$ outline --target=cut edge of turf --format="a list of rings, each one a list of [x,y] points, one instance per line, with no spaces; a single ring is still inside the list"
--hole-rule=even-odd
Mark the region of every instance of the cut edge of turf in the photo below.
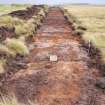
[[[84,26],[83,26],[81,22],[79,21],[78,20],[75,16],[69,13],[67,9],[61,8],[63,12],[66,19],[68,20],[69,24],[71,24],[73,32],[72,34],[77,37],[79,37],[81,41],[81,46],[82,44],[81,48],[82,46],[87,53],[90,58],[90,60],[88,62],[88,66],[91,68],[97,68],[95,69],[101,70],[101,72],[102,76],[105,76],[105,68],[104,70],[105,66],[105,63],[102,56],[102,53],[98,47],[96,46],[95,45],[91,40],[86,40],[83,36],[87,30],[88,29]]]

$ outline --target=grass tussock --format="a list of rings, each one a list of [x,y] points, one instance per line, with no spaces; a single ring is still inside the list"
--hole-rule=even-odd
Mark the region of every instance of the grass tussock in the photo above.
[[[16,99],[17,98],[11,98],[13,99],[8,98],[4,97],[6,98],[2,97],[2,100],[0,101],[0,105],[20,105]]]
[[[2,60],[4,59],[0,60],[0,74],[4,73],[5,71],[4,67],[6,62],[6,60]]]
[[[19,103],[17,99],[15,98],[17,97],[2,97],[0,101],[0,105],[24,105],[26,104]],[[28,101],[28,104],[26,105],[40,105],[36,102],[34,102]]]
[[[20,25],[24,24],[25,21],[15,17],[15,18],[12,17],[8,15],[4,15],[6,16],[1,16],[0,19],[0,26],[13,27],[17,26],[15,25],[19,25],[22,24]]]
[[[13,55],[15,54],[11,51],[10,51],[8,47],[2,44],[0,44],[0,53],[2,53],[6,55],[6,56]]]
[[[38,14],[39,15],[45,17],[45,13],[43,9],[42,8]]]
[[[28,22],[26,24],[20,25],[22,24],[15,26],[15,32],[17,36],[29,36],[34,34],[35,32],[36,25],[32,24],[34,23]]]
[[[7,16],[1,16],[0,19],[0,26],[2,26],[13,27],[13,18],[11,16],[5,15]]]
[[[7,39],[5,42],[5,43],[9,50],[15,54],[15,55],[18,54],[25,55],[29,54],[29,51],[26,45],[25,44],[25,43],[18,39]]]
[[[49,8],[48,5],[45,5],[43,6],[45,13],[47,13]]]
[[[37,16],[33,16],[34,22],[34,24],[40,25],[41,23],[41,21],[43,17],[39,15]]]

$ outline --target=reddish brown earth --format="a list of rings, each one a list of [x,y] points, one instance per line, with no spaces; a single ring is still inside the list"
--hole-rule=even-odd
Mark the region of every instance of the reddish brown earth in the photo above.
[[[40,105],[100,105],[104,104],[105,101],[103,92],[95,87],[96,79],[101,76],[97,69],[88,67],[88,62],[90,59],[87,53],[82,46],[77,36],[73,36],[71,27],[68,23],[68,22],[64,17],[62,11],[58,8],[50,8],[48,14],[43,23],[43,24],[37,32],[36,36],[35,34],[33,45],[34,47],[30,52],[28,68],[26,69],[21,70],[14,75],[9,78],[4,85],[4,89],[6,89],[8,94],[12,94],[16,96],[20,102],[22,102],[26,103],[29,99],[32,100]],[[55,55],[58,57],[58,61],[54,62],[49,61],[50,55]]]

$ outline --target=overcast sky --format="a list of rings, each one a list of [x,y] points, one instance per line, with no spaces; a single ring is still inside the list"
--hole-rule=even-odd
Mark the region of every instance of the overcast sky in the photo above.
[[[87,3],[100,4],[105,4],[105,0],[0,0],[0,4],[5,4],[18,3],[30,3],[34,4],[32,3],[37,4],[57,4],[70,3]]]

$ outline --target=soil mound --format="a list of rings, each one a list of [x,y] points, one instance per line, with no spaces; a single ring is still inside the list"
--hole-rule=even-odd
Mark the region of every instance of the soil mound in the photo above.
[[[42,5],[38,6],[35,5],[31,7],[26,9],[27,10],[21,10],[15,11],[9,14],[11,15],[11,16],[20,18],[21,19],[26,19],[24,20],[30,19],[33,15],[37,14],[40,10],[40,7],[43,7],[41,6]]]
[[[9,38],[15,37],[16,33],[15,35],[15,28],[10,28],[2,26],[1,28],[0,26],[0,41],[2,41],[6,40],[7,36]]]

